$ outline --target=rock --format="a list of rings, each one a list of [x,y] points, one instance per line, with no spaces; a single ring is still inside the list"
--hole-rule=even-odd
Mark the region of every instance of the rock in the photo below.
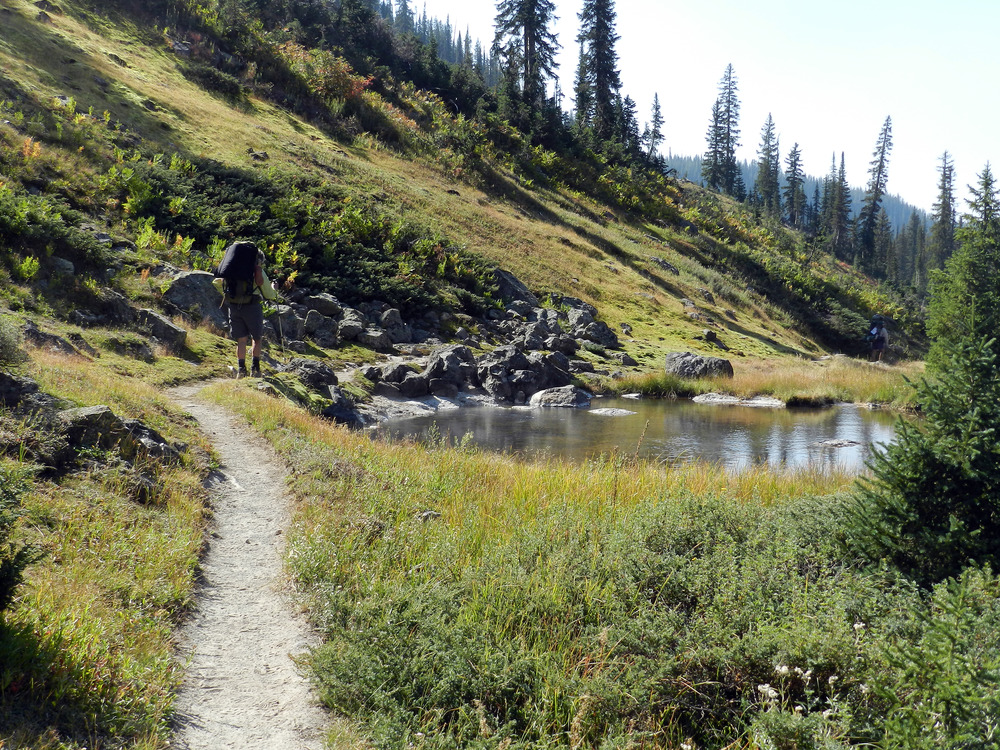
[[[667,261],[661,257],[652,257],[651,260],[659,266],[665,270],[675,275],[679,275],[680,271],[672,264]]]
[[[123,421],[106,405],[61,410],[58,416],[69,444],[72,448],[93,447],[105,450],[117,449],[122,456],[129,460],[149,456],[165,459],[176,459],[179,455],[177,450],[168,444],[159,433],[136,420]]]
[[[422,374],[411,371],[405,377],[398,385],[400,394],[405,398],[420,398],[426,396],[430,393],[428,381]]]
[[[458,390],[466,385],[478,385],[477,363],[474,356],[468,347],[461,345],[454,345],[435,351],[431,356],[423,373],[434,391],[434,382],[439,382],[439,389],[445,384],[453,384]]]
[[[602,321],[594,321],[584,327],[582,331],[578,332],[578,337],[607,348],[616,348],[620,347],[620,342],[616,334]]]
[[[39,329],[33,321],[27,321],[23,327],[23,331],[25,339],[37,347],[46,349],[50,351],[68,354],[80,354],[75,346],[65,339],[56,335],[45,332]]]
[[[329,365],[315,360],[303,358],[296,358],[278,367],[278,371],[294,374],[308,387],[315,391],[322,391],[331,386],[338,384],[338,379],[335,371]]]
[[[87,354],[92,357],[99,357],[100,353],[86,341],[80,333],[74,332],[68,335],[68,339],[78,350]]]
[[[309,309],[314,310],[320,314],[325,316],[334,317],[341,315],[344,310],[336,298],[326,292],[314,295],[303,298],[303,302]]]
[[[594,316],[589,310],[571,309],[567,314],[567,319],[570,330],[574,332],[584,328],[594,322]]]
[[[313,332],[313,340],[318,346],[329,349],[336,348],[339,344],[339,332],[337,322],[330,318],[324,317],[322,324]]]
[[[222,304],[222,296],[213,285],[214,274],[203,271],[183,272],[172,282],[163,295],[163,301],[171,305],[179,311],[197,319],[208,319],[219,329],[224,330],[228,328],[228,314]]]
[[[675,352],[665,355],[665,372],[686,378],[723,377],[733,377],[734,373],[731,362],[725,359],[699,355],[689,352]]]
[[[601,416],[618,417],[628,416],[636,414],[636,412],[624,409],[612,408],[599,408],[589,410],[589,414]]]
[[[572,356],[576,354],[579,349],[579,345],[576,339],[566,334],[558,334],[547,338],[544,343],[546,349],[555,352],[559,352],[568,356]]]
[[[338,424],[342,424],[352,428],[358,429],[364,426],[364,420],[357,411],[354,402],[341,388],[333,386],[329,388],[329,396],[332,402],[329,406],[325,407],[321,413],[323,417],[330,419]]]
[[[49,261],[52,268],[53,275],[59,277],[71,277],[75,275],[75,265],[70,261],[60,257],[53,256]]]
[[[345,341],[355,341],[367,326],[367,321],[363,314],[352,308],[344,308],[342,312],[342,317],[339,322],[338,327],[339,336]]]
[[[315,310],[309,309],[304,318],[304,330],[306,334],[315,334],[324,324],[329,319]]]
[[[361,345],[377,351],[392,351],[393,343],[385,330],[378,328],[367,328],[357,335],[357,342]]]
[[[610,355],[611,358],[619,362],[623,366],[633,367],[638,365],[637,361],[625,352],[615,352]]]
[[[137,313],[137,323],[154,338],[172,350],[180,350],[186,343],[187,330],[175,324],[164,316],[152,310],[146,309],[140,309]]]
[[[535,307],[530,302],[517,299],[511,301],[507,306],[508,312],[516,317],[525,318],[533,314]]]
[[[382,369],[373,365],[363,365],[356,370],[357,374],[374,384],[380,381],[382,376]]]
[[[55,398],[40,391],[37,382],[27,377],[20,377],[0,370],[0,405],[22,413],[29,413],[54,409],[58,402]]]
[[[530,405],[534,407],[548,407],[577,408],[588,407],[591,402],[590,394],[575,386],[569,385],[561,387],[543,390],[536,393],[530,398]]]
[[[285,345],[290,347],[292,342],[301,341],[305,335],[305,320],[289,305],[278,304],[274,312],[269,316],[269,320],[273,323],[278,333],[279,339],[285,342]]]
[[[123,420],[122,423],[129,435],[118,443],[119,449],[126,458],[132,459],[142,456],[153,457],[161,460],[172,461],[177,460],[180,455],[179,451],[168,443],[158,432],[138,420]]]
[[[509,303],[516,301],[521,301],[526,302],[533,307],[539,306],[539,301],[535,295],[515,276],[509,272],[499,268],[496,268],[493,273],[494,281],[497,285],[500,298]]]
[[[756,396],[749,399],[745,399],[727,394],[710,393],[697,395],[691,400],[695,403],[711,405],[734,406],[742,406],[760,408],[786,408],[785,402],[776,398],[761,396]]]
[[[407,365],[401,362],[397,362],[381,367],[381,376],[378,380],[391,383],[400,383],[410,374],[415,371]]]
[[[811,446],[829,448],[839,448],[852,447],[862,445],[859,442],[847,439],[828,439],[811,444]]]

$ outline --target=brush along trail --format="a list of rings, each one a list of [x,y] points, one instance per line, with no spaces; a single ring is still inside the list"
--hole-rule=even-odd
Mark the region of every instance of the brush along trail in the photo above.
[[[209,479],[213,496],[214,522],[208,550],[202,562],[203,579],[192,618],[179,632],[179,658],[185,665],[185,679],[177,699],[175,747],[191,750],[258,747],[273,750],[320,750],[326,717],[293,659],[318,642],[291,598],[282,564],[290,501],[285,486],[287,469],[269,445],[225,409],[198,400],[199,385],[172,390],[174,400],[198,421],[203,432],[210,437],[222,465]]]

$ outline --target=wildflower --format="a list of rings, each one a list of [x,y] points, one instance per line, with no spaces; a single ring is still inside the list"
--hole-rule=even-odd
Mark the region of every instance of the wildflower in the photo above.
[[[839,676],[835,675],[831,675],[828,679],[828,683],[831,687],[839,680]]]
[[[804,707],[800,704],[796,704],[793,709],[796,716],[801,716],[804,712]]]
[[[866,624],[862,621],[858,621],[854,623],[853,627],[856,633],[860,633],[862,631],[866,628]]]
[[[778,696],[778,692],[769,684],[765,683],[757,686],[757,690],[769,701],[775,701]]]
[[[785,665],[778,665],[775,670],[776,674],[780,676],[787,676],[790,672],[790,668]]]

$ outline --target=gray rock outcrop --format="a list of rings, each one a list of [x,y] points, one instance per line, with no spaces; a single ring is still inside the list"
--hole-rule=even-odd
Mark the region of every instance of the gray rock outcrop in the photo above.
[[[148,309],[139,309],[136,315],[138,325],[149,333],[152,337],[171,349],[176,350],[183,348],[186,343],[187,331],[159,313]]]
[[[213,285],[214,274],[203,271],[181,272],[163,294],[163,300],[181,312],[198,319],[208,319],[218,328],[225,330],[228,325],[228,314],[222,303],[222,296]]]
[[[675,352],[666,354],[665,361],[665,372],[685,378],[725,377],[733,377],[734,373],[731,362],[725,359],[700,355],[689,352]]]

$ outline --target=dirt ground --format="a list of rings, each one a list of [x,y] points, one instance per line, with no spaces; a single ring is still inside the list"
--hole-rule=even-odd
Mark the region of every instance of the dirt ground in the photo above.
[[[199,400],[196,386],[172,390],[174,400],[197,419],[203,432],[211,438],[222,464],[209,478],[215,514],[209,549],[202,563],[203,579],[192,618],[179,632],[178,657],[187,675],[177,698],[176,734],[173,746],[189,750],[265,748],[272,750],[321,750],[327,717],[294,659],[318,643],[293,599],[283,567],[284,540],[290,514],[285,486],[286,468],[268,444],[226,410]]]

